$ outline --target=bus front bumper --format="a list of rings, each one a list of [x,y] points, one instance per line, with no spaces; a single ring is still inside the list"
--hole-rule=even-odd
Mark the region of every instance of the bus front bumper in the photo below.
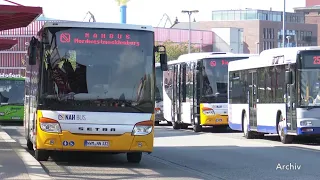
[[[61,151],[76,151],[99,152],[110,152],[114,153],[129,152],[152,152],[153,148],[153,140],[154,136],[153,131],[149,134],[144,136],[134,136],[130,133],[126,133],[121,135],[104,135],[82,134],[73,134],[68,131],[64,131],[60,134],[54,133],[50,133],[41,131],[37,134],[36,141],[36,149],[46,150]]]
[[[201,125],[204,126],[218,126],[222,125],[220,126],[228,125],[228,116],[224,115],[214,114],[216,115],[207,115],[201,114],[201,118],[200,116],[201,121]]]

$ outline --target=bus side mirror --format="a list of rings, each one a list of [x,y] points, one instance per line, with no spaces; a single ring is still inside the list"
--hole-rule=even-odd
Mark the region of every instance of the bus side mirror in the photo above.
[[[288,84],[293,84],[293,75],[292,71],[286,71],[285,74],[285,83]]]
[[[165,53],[161,53],[160,56],[160,60],[161,70],[163,71],[167,71],[168,70],[167,59],[167,54]]]

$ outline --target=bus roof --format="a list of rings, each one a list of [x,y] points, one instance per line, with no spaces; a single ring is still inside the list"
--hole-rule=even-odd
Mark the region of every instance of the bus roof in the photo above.
[[[274,58],[275,57],[279,57],[278,65],[279,64],[285,64],[296,63],[297,55],[300,51],[316,50],[320,50],[320,46],[311,46],[307,47],[297,47],[277,48],[262,51],[259,56],[254,57],[250,57],[247,59],[240,60],[229,62],[228,66],[228,70],[231,71],[242,70],[247,69],[251,69],[263,67],[273,66]]]
[[[179,56],[178,60],[169,61],[168,64],[177,64],[185,62],[189,62],[196,61],[201,59],[214,58],[221,58],[238,57],[245,57],[243,58],[254,56],[258,56],[258,54],[238,54],[226,52],[207,52],[203,53],[194,53],[186,54]]]
[[[91,22],[83,22],[71,21],[67,21],[65,22],[46,22],[43,26],[42,28],[57,27],[69,27],[82,28],[102,28],[119,29],[138,30],[147,31],[151,31],[153,32],[154,30],[152,26],[138,25],[127,24],[109,23]]]

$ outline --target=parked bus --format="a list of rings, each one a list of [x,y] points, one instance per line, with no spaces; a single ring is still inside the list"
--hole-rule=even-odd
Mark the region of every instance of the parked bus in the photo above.
[[[161,121],[165,121],[170,125],[171,125],[171,121],[168,121],[164,118],[163,113],[163,93],[162,89],[163,79],[163,72],[161,69],[160,63],[156,63],[156,71],[155,69],[156,75],[156,84],[155,101],[155,124],[158,125]]]
[[[162,70],[167,70],[165,47],[161,46],[154,46],[154,29],[150,26],[145,26],[122,24],[79,22],[47,22],[38,34],[39,39],[33,37],[30,42],[29,51],[29,60],[26,71],[25,122],[26,139],[28,148],[34,150],[36,160],[47,161],[52,151],[87,151],[96,152],[127,153],[127,161],[134,163],[140,163],[143,152],[151,153],[153,149],[154,133],[155,77],[155,52],[160,52],[160,59]]]
[[[25,68],[21,67],[22,68],[16,67],[0,67],[1,72],[0,73],[0,122],[23,122],[24,110],[24,102],[25,72]]]
[[[303,135],[320,135],[320,47],[295,47],[293,48],[279,48],[263,51],[259,57],[253,57],[248,59],[231,62],[229,64],[229,93],[228,97],[229,109],[229,126],[234,130],[239,130],[244,132],[244,136],[249,139],[257,137],[261,137],[265,134],[279,134],[282,143],[287,144],[293,141],[294,136]]]
[[[217,53],[214,53],[194,53],[182,55],[177,60],[168,62],[168,71],[164,73],[164,82],[163,86],[164,96],[164,118],[172,121],[173,129],[188,128],[189,125],[192,125],[195,132],[201,131],[203,126],[228,126],[227,105],[228,62],[253,56],[249,54]]]

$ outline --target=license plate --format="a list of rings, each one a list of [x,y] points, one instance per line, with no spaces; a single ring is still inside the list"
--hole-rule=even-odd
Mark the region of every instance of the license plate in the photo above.
[[[91,147],[109,147],[109,141],[89,141],[85,140],[84,142],[84,146]]]
[[[222,122],[222,119],[216,119],[216,122]]]

